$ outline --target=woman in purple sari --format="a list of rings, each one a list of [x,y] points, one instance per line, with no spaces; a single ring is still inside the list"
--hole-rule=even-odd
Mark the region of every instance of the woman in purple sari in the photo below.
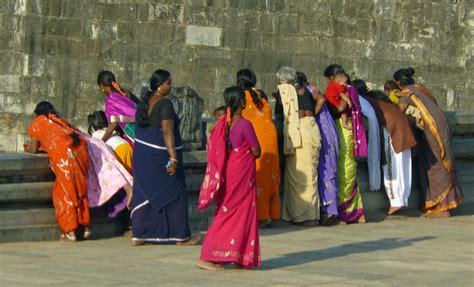
[[[125,139],[133,145],[135,136],[135,123],[136,105],[140,102],[134,95],[129,92],[124,92],[116,81],[115,76],[111,71],[101,71],[98,76],[97,82],[103,92],[106,96],[105,111],[109,125],[102,139],[103,141],[107,141],[112,135],[115,130],[119,127],[122,129]]]

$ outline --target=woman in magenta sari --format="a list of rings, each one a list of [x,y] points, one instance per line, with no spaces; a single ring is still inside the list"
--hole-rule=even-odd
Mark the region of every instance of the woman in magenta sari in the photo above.
[[[252,123],[242,117],[242,111],[246,105],[244,89],[237,87],[230,87],[223,92],[227,108],[227,117],[221,117],[211,134],[208,144],[208,163],[199,198],[199,209],[203,210],[211,204],[212,200],[216,199],[216,206],[212,223],[208,230],[202,246],[200,258],[197,265],[200,269],[215,270],[225,269],[222,265],[232,263],[235,268],[249,268],[261,266],[256,200],[256,168],[255,159],[260,156],[260,148]]]
[[[112,136],[114,131],[119,127],[121,128],[125,139],[133,145],[135,134],[135,122],[136,106],[139,102],[139,99],[129,92],[124,92],[116,81],[115,76],[111,71],[101,71],[98,76],[97,83],[101,88],[102,92],[106,95],[105,112],[108,122],[109,122],[108,127],[102,139],[103,141],[107,141]]]

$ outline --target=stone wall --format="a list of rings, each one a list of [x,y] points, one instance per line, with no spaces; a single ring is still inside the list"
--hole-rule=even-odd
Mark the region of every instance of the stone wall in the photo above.
[[[175,86],[187,85],[193,88],[206,100],[205,109],[207,113],[222,102],[221,91],[235,82],[235,72],[241,68],[251,68],[256,72],[260,86],[269,93],[275,89],[275,72],[280,65],[289,65],[305,72],[312,81],[324,88],[322,70],[330,63],[340,63],[355,76],[365,79],[373,86],[380,86],[397,68],[412,66],[416,68],[418,79],[432,88],[441,105],[448,110],[474,111],[474,102],[468,98],[474,91],[473,75],[474,1],[464,0],[250,0],[1,0],[0,5],[0,150],[11,151],[21,149],[25,131],[36,103],[41,100],[51,100],[59,111],[77,125],[84,126],[87,114],[103,106],[104,97],[95,83],[97,73],[104,69],[112,70],[123,85],[132,87],[150,75],[157,67],[172,71]]]

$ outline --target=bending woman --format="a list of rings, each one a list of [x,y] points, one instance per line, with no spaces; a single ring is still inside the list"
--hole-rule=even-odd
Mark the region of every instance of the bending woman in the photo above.
[[[279,83],[278,88],[284,109],[284,150],[286,157],[285,170],[284,189],[283,220],[288,221],[294,224],[309,226],[318,226],[320,217],[318,187],[318,163],[321,146],[321,137],[319,129],[314,117],[316,112],[316,103],[312,93],[305,89],[301,90],[298,95],[294,85],[297,81],[297,75],[295,69],[288,67],[282,67],[277,72],[277,78]],[[322,100],[318,98],[318,103]],[[319,109],[322,107],[318,104]]]
[[[383,116],[382,127],[383,125],[383,144],[385,159],[383,166],[384,181],[385,189],[390,202],[390,207],[388,211],[388,215],[392,215],[403,207],[408,207],[408,200],[411,192],[412,174],[412,164],[411,149],[417,144],[414,135],[407,118],[397,107],[391,103],[389,98],[384,92],[375,90],[367,92],[366,100],[372,105],[374,109],[379,110]]]
[[[246,107],[244,90],[239,87],[229,87],[224,92],[224,97],[227,108],[227,117],[221,117],[211,134],[208,144],[208,163],[205,176],[199,196],[199,207],[201,211],[208,207],[215,198],[216,206],[212,223],[208,230],[202,246],[200,258],[197,264],[199,268],[211,270],[223,269],[222,264],[234,263],[234,268],[246,268],[257,267],[261,265],[256,201],[256,168],[255,159],[260,157],[261,152],[255,132],[251,123],[242,117],[242,110]]]
[[[432,94],[424,85],[416,84],[413,78],[415,71],[412,67],[407,69],[401,69],[395,72],[394,77],[405,95],[399,99],[399,107],[404,113],[408,106],[413,106],[417,108],[421,114],[423,133],[423,137],[418,139],[419,150],[420,186],[421,190],[425,195],[424,213],[429,217],[450,217],[450,211],[457,207],[464,199],[454,163],[454,159],[451,147],[451,139],[448,121],[445,114],[438,105]]]
[[[141,245],[147,243],[197,243],[191,240],[191,233],[188,224],[188,201],[185,186],[185,181],[182,154],[182,142],[178,127],[179,121],[170,100],[165,98],[169,94],[172,82],[170,72],[163,70],[156,70],[150,78],[150,90],[144,96],[139,106],[136,117],[137,126],[133,160],[134,188],[131,206],[132,238],[132,245]]]
[[[344,99],[336,106],[329,101],[326,102],[336,124],[339,136],[338,178],[339,191],[338,196],[338,203],[339,219],[347,223],[362,223],[366,222],[363,207],[362,200],[356,177],[357,169],[357,164],[354,153],[354,136],[352,128],[351,129],[344,128],[341,115],[349,106],[350,100]],[[334,64],[327,67],[324,72],[324,76],[329,80],[333,80],[336,74],[345,73],[344,69],[340,65]],[[352,127],[352,120],[348,117],[348,125]]]
[[[73,127],[64,119],[59,117],[53,105],[49,102],[43,101],[38,104],[33,112],[37,115],[27,130],[32,139],[31,143],[25,145],[25,150],[32,153],[36,153],[40,148],[47,152],[49,158],[51,163],[50,165],[56,177],[52,193],[54,207],[57,221],[63,233],[61,239],[67,241],[76,241],[76,234],[82,228],[84,240],[90,237],[90,217],[88,205],[87,188],[87,174],[89,163],[87,144],[78,131]]]
[[[272,221],[279,220],[281,216],[279,187],[280,183],[280,171],[278,151],[278,145],[276,129],[272,120],[272,109],[265,95],[260,91],[255,89],[257,79],[255,75],[251,70],[244,69],[237,72],[237,85],[245,90],[246,105],[242,113],[243,117],[252,123],[254,129],[261,147],[262,156],[256,160],[256,171],[257,175],[256,179],[258,219],[260,223],[260,227],[267,227],[271,225]]]
[[[318,170],[318,182],[317,189],[320,199],[320,217],[321,225],[331,225],[337,223],[338,213],[337,203],[338,197],[337,169],[338,145],[337,128],[325,103],[325,99],[316,88],[308,83],[306,75],[301,72],[297,72],[299,87],[298,94],[311,92],[314,100],[319,99],[318,104],[315,108],[316,121],[320,130],[322,143],[319,159]]]
[[[122,129],[126,140],[133,144],[135,136],[135,123],[136,105],[139,101],[134,95],[129,92],[124,91],[116,81],[115,75],[109,71],[101,71],[98,75],[97,83],[101,87],[101,91],[106,95],[105,112],[108,122],[108,126],[101,140],[106,141],[111,137],[118,127]]]

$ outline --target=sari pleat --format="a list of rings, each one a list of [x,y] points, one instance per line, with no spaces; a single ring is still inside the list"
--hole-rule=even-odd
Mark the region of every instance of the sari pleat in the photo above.
[[[339,218],[347,223],[356,222],[364,215],[363,204],[356,177],[357,163],[354,154],[354,143],[352,130],[345,129],[342,125],[342,119],[340,118],[336,120],[336,124],[339,134],[339,147],[338,170],[338,182],[339,186],[338,201]],[[349,124],[352,124],[351,120],[349,119]]]
[[[320,210],[325,213],[336,216],[338,215],[337,203],[338,193],[337,173],[339,144],[338,139],[337,129],[333,119],[326,105],[324,105],[320,112],[316,117],[316,121],[318,124],[321,136],[321,148],[318,167],[318,180],[317,191],[319,192],[320,202]]]
[[[258,214],[258,220],[266,220],[271,219],[276,220],[280,219],[280,197],[279,193],[280,181],[280,172],[277,135],[275,127],[272,120],[272,110],[270,104],[263,98],[261,99],[262,107],[258,108],[254,103],[249,91],[246,91],[246,106],[242,113],[243,117],[251,122],[260,144],[261,152],[261,157],[256,160],[256,179]]]

